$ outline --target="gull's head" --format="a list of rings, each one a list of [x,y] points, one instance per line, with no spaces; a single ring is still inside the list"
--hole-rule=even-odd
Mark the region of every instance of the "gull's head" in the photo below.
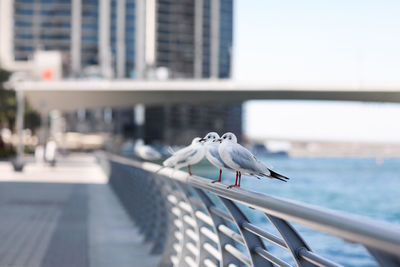
[[[225,133],[219,140],[221,140],[221,142],[226,142],[237,143],[237,139],[235,135],[233,133],[229,132]]]
[[[143,144],[144,146],[144,140],[143,139],[139,139],[136,141],[136,145],[142,146]]]
[[[202,143],[201,139],[202,141],[202,138],[198,137],[197,137],[192,140],[192,144],[201,143]]]
[[[219,139],[220,138],[218,134],[219,133],[213,132],[208,133],[204,138],[203,138],[200,140],[206,143],[210,143],[215,141]]]

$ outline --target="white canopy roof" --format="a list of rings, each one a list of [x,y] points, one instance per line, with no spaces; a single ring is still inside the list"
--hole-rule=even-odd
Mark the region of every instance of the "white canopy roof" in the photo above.
[[[18,82],[14,84],[15,90],[22,90],[29,100],[30,104],[39,109],[47,109],[74,110],[80,108],[109,107],[123,107],[141,103],[148,105],[157,104],[180,103],[192,103],[196,104],[207,103],[237,103],[249,100],[263,99],[324,100],[365,101],[390,102],[400,102],[400,86],[372,86],[359,88],[355,85],[319,85],[263,84],[240,83],[229,80],[190,80],[156,81],[120,80],[62,80],[64,81],[40,82]]]

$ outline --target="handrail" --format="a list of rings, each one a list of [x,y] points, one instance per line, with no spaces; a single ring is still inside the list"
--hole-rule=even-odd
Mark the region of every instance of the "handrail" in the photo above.
[[[143,171],[148,174],[148,179],[154,179],[167,183],[171,183],[173,188],[175,183],[212,193],[224,203],[226,211],[222,210],[214,205],[208,207],[208,216],[214,216],[225,222],[232,221],[239,226],[234,235],[237,240],[241,234],[248,247],[259,242],[255,240],[265,240],[288,250],[288,246],[297,265],[302,266],[337,266],[332,261],[325,259],[311,251],[304,242],[301,237],[288,222],[297,223],[311,229],[338,237],[348,242],[362,244],[381,265],[390,266],[397,266],[400,262],[400,231],[389,224],[369,219],[356,217],[340,212],[330,210],[282,198],[243,189],[236,188],[227,190],[223,184],[212,184],[209,179],[197,176],[190,176],[185,172],[168,168],[163,168],[159,165],[147,162],[141,162],[110,154],[104,155],[109,161]],[[270,221],[275,227],[279,227],[279,220],[287,226],[285,232],[279,231],[282,239],[258,227],[254,226],[244,216],[239,222],[236,212],[237,208],[235,203],[239,203],[259,211],[270,217],[277,218]],[[257,266],[260,259],[273,258],[269,251],[264,251],[262,247],[257,246],[249,250],[246,265]],[[185,194],[192,194],[190,190],[180,189]],[[231,253],[233,242],[226,246]],[[242,255],[238,260],[243,263],[244,259]],[[194,222],[201,221],[195,215]],[[234,211],[228,207],[233,203]],[[222,229],[222,237],[227,238],[224,233]],[[279,258],[273,264],[280,263]],[[197,205],[190,205],[195,210]],[[286,266],[284,262],[278,265]],[[220,228],[217,224],[216,231]],[[189,213],[186,218],[190,217]]]

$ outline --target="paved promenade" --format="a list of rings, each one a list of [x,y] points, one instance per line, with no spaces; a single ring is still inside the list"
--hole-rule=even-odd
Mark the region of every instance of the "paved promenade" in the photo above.
[[[70,267],[89,266],[157,266],[158,258],[148,254],[150,248],[145,246],[130,219],[107,183],[107,179],[93,157],[88,155],[81,154],[71,156],[60,161],[55,168],[33,163],[26,166],[23,173],[15,173],[8,162],[0,162],[0,267],[13,266],[23,267],[48,266]]]

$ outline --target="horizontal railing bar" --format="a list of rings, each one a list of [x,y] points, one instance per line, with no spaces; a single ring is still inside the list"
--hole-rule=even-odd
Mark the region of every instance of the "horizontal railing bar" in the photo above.
[[[175,238],[180,241],[181,239],[182,241],[183,236],[181,232],[176,231],[174,234]]]
[[[203,262],[206,267],[218,267],[216,264],[209,259],[205,258]]]
[[[238,234],[225,225],[221,224],[218,226],[218,230],[226,236],[244,245],[244,242],[242,236]]]
[[[234,188],[228,190],[225,185],[219,184],[211,184],[210,179],[206,179],[199,176],[190,176],[185,172],[168,168],[164,168],[160,170],[161,166],[150,162],[141,162],[119,156],[108,154],[108,158],[112,161],[140,168],[152,173],[156,176],[176,180],[213,193],[217,195],[240,203],[247,206],[282,219],[297,223],[315,230],[336,236],[353,243],[357,243],[396,255],[400,255],[400,229],[393,229],[393,225],[388,224],[378,221],[374,221],[368,218],[361,219],[344,213],[301,203],[282,198],[243,189]]]
[[[218,238],[216,234],[212,231],[206,227],[201,227],[200,231],[203,235],[207,237],[214,242],[218,244]]]
[[[175,265],[178,265],[178,261],[179,261],[177,257],[178,256],[172,255],[170,258],[171,262]]]
[[[226,244],[223,248],[233,256],[245,264],[249,266],[252,266],[249,258],[236,248],[230,244]]]
[[[233,221],[233,220],[230,215],[226,212],[215,206],[211,206],[209,209],[211,210],[209,211],[216,215],[224,219],[229,221]]]
[[[177,219],[176,219],[173,221],[176,227],[181,228],[183,225],[181,221]]]
[[[305,248],[303,248],[298,250],[298,253],[300,257],[309,262],[318,266],[337,267],[342,267],[342,265],[337,264],[316,254],[314,252],[310,251]]]
[[[197,265],[192,257],[186,256],[185,258],[185,262],[191,267],[196,267]]]
[[[221,260],[220,254],[219,254],[218,250],[209,243],[208,242],[204,242],[203,247],[206,251],[216,259],[219,260]]]
[[[264,249],[260,247],[256,247],[254,250],[256,253],[265,259],[278,266],[283,267],[291,267],[291,265],[287,263],[276,257]]]
[[[190,212],[189,213],[193,211],[190,205],[182,201],[179,202],[179,207],[186,211],[186,212]]]
[[[176,196],[169,194],[167,197],[168,201],[171,202],[171,203],[176,205],[178,201],[178,198],[177,200]]]
[[[194,228],[198,227],[197,226],[196,221],[191,217],[187,215],[185,215],[184,214],[183,219],[186,223]]]
[[[242,222],[242,228],[267,240],[280,247],[287,250],[287,247],[284,241],[280,238],[248,222],[244,222],[243,224]]]
[[[195,256],[198,256],[198,251],[195,245],[191,242],[187,242],[186,244],[186,248]]]
[[[195,214],[196,217],[205,223],[211,226],[213,225],[212,219],[206,214],[200,211],[196,211]]]
[[[195,232],[191,229],[188,229],[185,231],[187,236],[190,237],[193,241],[198,242],[199,240],[199,239]]]
[[[179,217],[181,214],[181,212],[179,208],[173,207],[171,210],[171,211],[175,216]]]
[[[181,249],[180,245],[175,243],[174,245],[173,243],[173,248],[174,248],[176,252],[180,253]]]

